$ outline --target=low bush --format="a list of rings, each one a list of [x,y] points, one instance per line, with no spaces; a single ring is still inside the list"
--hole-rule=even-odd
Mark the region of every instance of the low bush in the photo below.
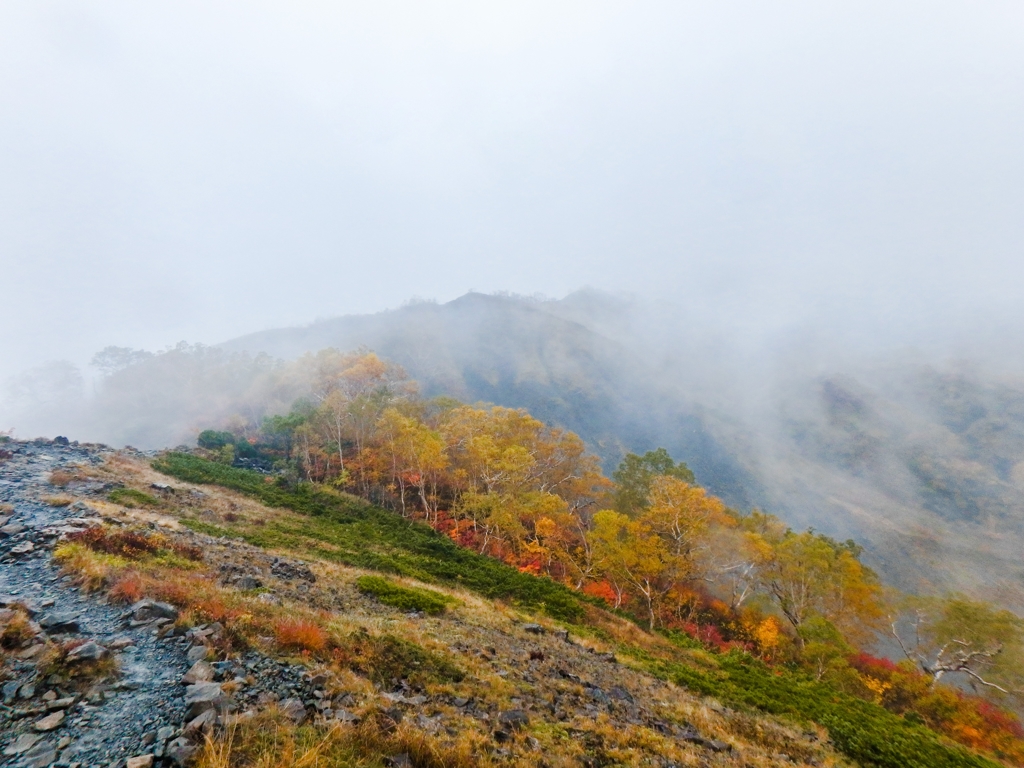
[[[67,486],[75,479],[74,475],[63,470],[55,470],[49,477],[48,481],[51,485],[62,488]]]
[[[359,631],[350,635],[340,655],[351,668],[366,675],[379,686],[393,686],[405,680],[411,685],[418,686],[430,683],[461,682],[464,678],[464,673],[445,658],[424,649],[416,644],[389,634],[372,635],[364,631]]]
[[[107,494],[110,501],[125,507],[133,508],[142,507],[152,507],[159,506],[160,502],[157,498],[138,490],[129,488],[118,488]]]
[[[432,615],[439,615],[445,612],[449,606],[456,603],[455,598],[430,590],[404,587],[380,576],[361,576],[356,583],[358,589],[365,594],[372,596],[381,603],[406,611],[418,611]]]
[[[328,641],[328,635],[320,625],[312,621],[300,619],[288,618],[277,623],[275,635],[278,644],[284,649],[296,651],[303,651],[311,653],[320,653],[326,648]]]
[[[891,713],[880,706],[842,693],[831,686],[794,671],[772,668],[745,653],[734,651],[716,656],[718,669],[704,670],[682,663],[653,658],[641,650],[629,649],[624,651],[641,661],[643,667],[652,674],[740,709],[754,709],[800,721],[816,723],[828,729],[831,739],[838,750],[862,765],[880,768],[997,768],[998,764],[982,756],[946,742],[932,731]]]
[[[35,636],[35,630],[29,617],[23,608],[16,606],[11,608],[0,611],[0,647],[9,650],[20,648]]]

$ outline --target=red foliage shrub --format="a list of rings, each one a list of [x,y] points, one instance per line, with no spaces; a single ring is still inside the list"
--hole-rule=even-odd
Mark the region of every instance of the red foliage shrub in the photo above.
[[[112,531],[96,526],[68,536],[69,541],[83,545],[94,551],[118,556],[128,559],[139,559],[144,556],[156,554],[161,548],[161,541],[156,537],[149,536],[143,533],[132,531]]]
[[[286,619],[279,622],[276,627],[276,638],[278,643],[285,648],[316,653],[323,651],[327,644],[327,634],[320,626],[308,620],[296,619]]]
[[[610,605],[615,605],[617,597],[616,591],[609,582],[605,581],[587,583],[584,587],[582,591],[589,596],[601,598]]]
[[[131,604],[141,600],[145,595],[145,591],[143,581],[140,575],[134,572],[126,572],[119,577],[111,587],[108,593],[109,598],[113,603]]]

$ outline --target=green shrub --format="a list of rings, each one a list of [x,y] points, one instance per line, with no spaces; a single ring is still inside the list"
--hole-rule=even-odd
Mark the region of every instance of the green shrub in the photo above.
[[[362,576],[356,582],[359,591],[372,596],[380,602],[404,611],[419,611],[432,615],[444,614],[448,606],[456,602],[452,597],[430,590],[404,587],[382,577],[376,576]]]
[[[426,650],[414,643],[388,634],[371,635],[363,630],[350,635],[347,649],[350,655],[349,663],[355,669],[364,673],[379,686],[390,686],[403,679],[416,686],[428,683],[461,682],[464,678],[464,673],[445,658]]]
[[[625,649],[624,652],[638,659],[644,668],[656,676],[740,709],[754,709],[802,722],[814,722],[828,729],[832,741],[838,750],[862,765],[880,768],[997,768],[998,764],[965,748],[946,742],[933,731],[891,713],[880,706],[842,693],[827,683],[819,682],[801,673],[781,668],[770,668],[747,654],[735,651],[715,657],[719,665],[716,670],[704,670],[682,663],[657,659],[637,649]]]
[[[138,490],[127,488],[119,488],[110,492],[108,495],[109,500],[123,506],[132,508],[142,506],[158,506],[161,502],[154,497]]]
[[[200,433],[197,439],[197,443],[199,447],[209,450],[218,450],[227,445],[234,445],[236,442],[236,437],[230,432],[221,432],[207,429]]]

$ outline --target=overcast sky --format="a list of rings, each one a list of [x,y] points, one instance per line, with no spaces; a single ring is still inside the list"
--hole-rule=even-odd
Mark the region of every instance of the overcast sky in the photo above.
[[[0,375],[58,357],[82,362],[106,344],[159,348],[180,340],[216,342],[247,331],[396,306],[413,296],[447,301],[470,289],[561,296],[583,285],[725,306],[749,323],[782,324],[828,314],[848,322],[867,317],[881,330],[971,319],[992,325],[1012,320],[1024,293],[1024,4],[1012,2],[523,2],[92,2],[0,2]]]

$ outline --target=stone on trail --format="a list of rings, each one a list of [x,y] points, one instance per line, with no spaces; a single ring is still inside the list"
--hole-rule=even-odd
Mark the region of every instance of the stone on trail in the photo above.
[[[154,761],[154,757],[151,753],[130,758],[127,759],[125,768],[152,768]]]
[[[212,666],[205,661],[199,660],[194,663],[181,679],[181,682],[187,685],[191,685],[201,682],[209,682],[214,680],[214,670]]]
[[[35,723],[33,727],[36,731],[43,732],[52,731],[61,725],[65,718],[65,713],[61,710],[57,710],[46,716]]]
[[[71,650],[67,656],[67,661],[73,663],[87,661],[97,661],[106,657],[108,652],[106,648],[93,641],[89,641]]]
[[[212,682],[201,682],[189,686],[186,690],[185,700],[186,708],[185,718],[190,721],[207,710],[214,709],[225,711],[232,707],[233,703],[231,697],[224,693],[220,684]]]
[[[29,733],[23,733],[5,748],[3,754],[9,756],[13,756],[23,754],[32,748],[42,737],[38,735]]]
[[[53,612],[45,615],[40,618],[38,623],[42,628],[48,632],[77,632],[80,626],[78,614],[71,612]]]
[[[52,764],[56,759],[56,748],[50,743],[45,742],[37,745],[22,755],[20,766],[23,768],[46,768]]]

